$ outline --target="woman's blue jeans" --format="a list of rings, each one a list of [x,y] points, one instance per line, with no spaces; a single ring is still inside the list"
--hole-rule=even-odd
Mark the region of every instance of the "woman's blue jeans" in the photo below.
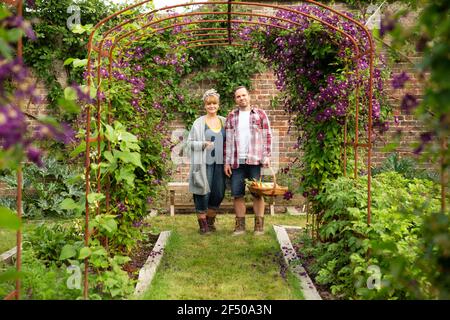
[[[223,164],[218,164],[215,163],[211,164],[206,164],[206,171],[208,183],[210,188],[210,192],[204,195],[193,194],[194,201],[196,212],[205,212],[208,208],[216,210],[219,208],[222,201],[224,197],[225,191],[225,181],[224,168]]]

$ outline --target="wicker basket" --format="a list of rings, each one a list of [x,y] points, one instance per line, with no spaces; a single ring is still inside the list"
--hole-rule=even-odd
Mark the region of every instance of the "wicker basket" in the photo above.
[[[276,196],[283,195],[288,191],[288,187],[286,187],[280,186],[276,184],[276,176],[272,168],[270,167],[271,170],[273,175],[273,180],[272,187],[266,187],[260,186],[257,181],[253,184],[248,186],[249,191],[255,194],[257,194],[261,196]],[[260,179],[259,183],[261,183]]]

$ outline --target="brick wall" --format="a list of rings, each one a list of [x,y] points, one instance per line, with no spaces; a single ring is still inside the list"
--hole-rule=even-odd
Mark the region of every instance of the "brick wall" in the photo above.
[[[398,119],[397,125],[394,120],[389,121],[389,130],[381,138],[376,140],[373,150],[373,163],[375,166],[380,165],[389,154],[383,151],[383,147],[388,143],[395,140],[398,132],[402,133],[399,145],[395,151],[399,153],[400,157],[415,157],[412,144],[419,141],[420,134],[425,131],[423,124],[413,116],[404,113],[400,107],[402,98],[407,92],[415,95],[421,101],[423,93],[422,86],[415,69],[411,62],[401,62],[390,65],[393,74],[398,74],[404,71],[409,75],[410,79],[406,84],[404,89],[393,89],[391,86],[391,80],[385,83],[385,91],[388,97],[389,104],[393,106],[394,110],[394,114]],[[411,57],[412,62],[418,61],[418,57]]]
[[[283,109],[279,107],[272,108],[271,103],[272,99],[279,93],[274,83],[275,79],[274,73],[270,71],[255,75],[252,79],[253,89],[249,92],[251,97],[252,105],[256,105],[266,111],[271,124],[273,136],[273,152],[272,159],[273,167],[276,171],[280,167],[282,168],[286,166],[298,156],[294,147],[297,141],[295,128],[291,128],[289,133],[289,117]],[[173,181],[188,182],[189,164],[177,165],[174,171]],[[188,130],[180,120],[175,120],[170,125],[172,130]],[[211,88],[211,84],[207,84],[203,89]],[[264,174],[271,174],[267,170]]]
[[[273,159],[275,169],[284,167],[291,161],[300,155],[294,147],[296,143],[296,136],[297,132],[293,129],[288,133],[289,122],[289,118],[281,107],[273,109],[270,103],[271,99],[279,93],[274,83],[275,79],[274,72],[270,71],[254,76],[252,80],[253,89],[250,93],[253,104],[265,110],[269,117],[276,139],[278,143],[275,147]],[[408,156],[412,156],[412,150],[411,143],[418,141],[419,134],[424,131],[422,124],[416,119],[410,115],[403,114],[400,108],[401,98],[406,92],[406,90],[392,90],[390,80],[385,83],[385,92],[387,93],[389,102],[395,109],[394,114],[398,116],[399,124],[395,124],[393,118],[390,122],[390,128],[387,133],[375,141],[372,156],[372,162],[373,166],[379,166],[389,153],[383,152],[383,147],[392,140],[397,131],[401,130],[403,134],[399,146],[396,150],[401,157]],[[422,92],[421,85],[417,78],[413,64],[409,62],[401,62],[390,65],[393,74],[397,74],[402,71],[406,71],[412,79],[408,83],[407,92],[414,94],[420,99]],[[175,168],[173,177],[173,181],[187,181],[188,178],[189,166],[185,164]],[[298,5],[305,2],[287,1],[256,1],[269,4],[284,5]],[[251,7],[253,12],[264,13],[273,13],[273,9],[266,9],[259,7]],[[171,124],[172,128],[179,130],[185,128],[181,121],[176,121]],[[208,89],[214,85],[207,83],[195,88],[195,90],[200,91]],[[403,19],[401,23],[411,24],[414,20],[414,15]],[[339,10],[348,10],[342,3],[332,6]],[[389,10],[397,10],[397,5],[390,5]],[[411,61],[417,61],[419,57],[411,57]]]
[[[37,117],[47,115],[47,90],[44,83],[42,81],[38,81],[34,76],[33,78],[36,83],[36,89],[38,94],[41,98],[41,102],[37,104],[31,103],[23,107],[24,112]],[[0,196],[14,196],[16,191],[8,187],[4,182],[0,180]],[[27,123],[30,128],[31,132],[37,124],[35,120],[27,116]]]

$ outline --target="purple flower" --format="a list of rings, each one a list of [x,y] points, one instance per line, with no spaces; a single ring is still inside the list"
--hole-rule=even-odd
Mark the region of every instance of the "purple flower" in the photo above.
[[[422,152],[424,148],[424,144],[422,142],[417,148],[413,150],[413,153],[417,155],[419,155],[421,152],[422,154]]]
[[[123,203],[119,201],[117,205],[117,207],[120,213],[121,211],[121,213],[127,211],[127,207]]]
[[[420,135],[420,138],[421,142],[425,144],[431,141],[432,139],[432,133],[430,132],[425,132]]]
[[[65,144],[69,144],[75,140],[75,133],[71,127],[67,124],[63,123],[57,127],[49,124],[44,124],[37,126],[34,134],[34,138],[41,140],[47,138],[54,139],[61,142]]]
[[[42,152],[38,149],[31,146],[27,148],[27,158],[32,162],[36,164],[37,166],[42,167],[43,167],[43,163],[41,158],[42,156]]]
[[[373,118],[378,119],[380,116],[380,109],[381,109],[379,101],[377,99],[373,99],[372,108],[372,116]]]
[[[419,102],[418,102],[416,97],[408,93],[403,97],[401,105],[401,109],[408,114],[410,114],[412,110],[418,106]]]
[[[138,228],[142,226],[143,222],[141,221],[134,221],[132,224],[133,227]]]
[[[26,3],[27,7],[31,8],[35,8],[35,0],[26,0]]]
[[[33,30],[30,22],[23,19],[25,18],[17,16],[12,16],[4,20],[6,24],[6,25],[13,28],[18,28],[23,30],[25,34],[29,39],[33,41],[37,39],[36,35]]]
[[[391,31],[395,28],[396,24],[396,21],[393,19],[389,17],[383,17],[382,21],[381,19],[380,32],[380,36],[383,37],[386,33]]]
[[[286,191],[283,196],[283,197],[285,200],[289,200],[293,198],[293,193],[290,191]]]
[[[13,145],[24,143],[24,135],[27,129],[27,123],[23,114],[18,108],[10,105],[0,106],[0,142],[4,149],[8,149]]]
[[[410,79],[406,72],[403,72],[399,74],[393,76],[392,81],[392,87],[395,89],[400,89],[404,87],[405,82],[409,80]]]
[[[89,89],[86,87],[80,87],[78,84],[74,83],[71,87],[76,91],[78,99],[79,100],[89,104],[93,103],[94,101],[91,97],[89,93]]]
[[[325,137],[324,133],[323,132],[319,132],[317,135],[318,142],[319,141],[323,141]]]

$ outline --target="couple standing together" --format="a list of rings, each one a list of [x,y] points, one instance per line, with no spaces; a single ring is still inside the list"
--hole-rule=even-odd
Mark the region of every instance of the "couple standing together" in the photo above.
[[[244,87],[238,87],[233,94],[238,107],[230,112],[227,118],[217,115],[221,96],[213,89],[206,91],[203,96],[203,103],[207,114],[196,119],[189,134],[188,146],[191,156],[191,164],[189,178],[189,190],[193,195],[201,235],[216,230],[215,223],[216,215],[225,193],[225,176],[231,178],[231,190],[236,218],[235,228],[233,235],[245,234],[245,216],[246,212],[245,197],[245,179],[254,180],[260,180],[261,167],[269,167],[271,154],[271,141],[272,137],[269,119],[264,111],[251,105],[248,90]],[[264,234],[264,213],[265,205],[263,196],[253,194],[253,209],[255,214],[254,235]]]

